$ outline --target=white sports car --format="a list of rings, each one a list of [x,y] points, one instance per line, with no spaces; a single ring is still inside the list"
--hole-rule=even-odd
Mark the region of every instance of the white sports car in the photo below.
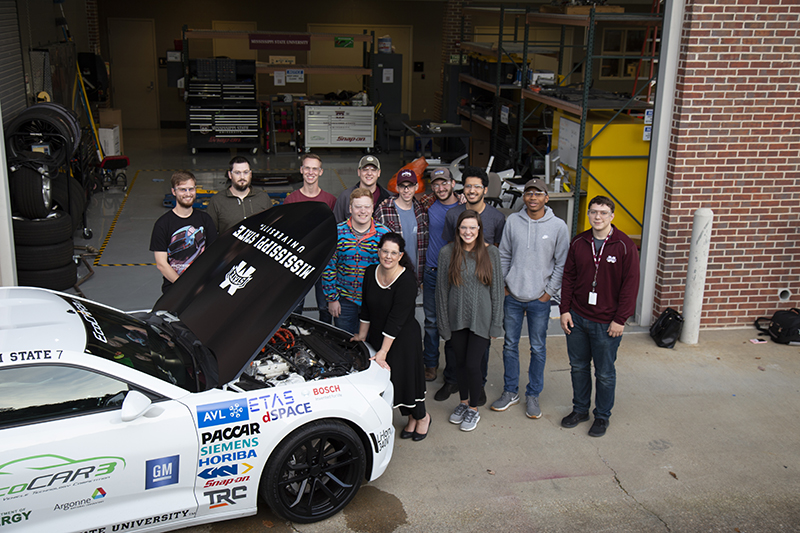
[[[349,342],[350,334],[291,312],[318,277],[335,249],[336,235],[332,212],[323,204],[313,202],[276,207],[247,220],[218,239],[186,271],[149,313],[129,314],[71,295],[33,288],[0,288],[0,529],[10,525],[14,531],[63,532],[162,531],[255,514],[259,494],[281,517],[298,522],[313,522],[336,514],[354,497],[363,480],[374,480],[386,470],[393,451],[392,392],[389,373],[368,359],[374,354],[368,344]]]

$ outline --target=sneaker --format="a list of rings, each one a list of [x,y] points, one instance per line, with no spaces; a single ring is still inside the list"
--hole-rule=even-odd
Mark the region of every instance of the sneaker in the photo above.
[[[459,391],[458,385],[454,383],[449,383],[445,382],[443,386],[438,390],[434,396],[435,401],[442,401],[446,400],[454,393]]]
[[[561,425],[566,428],[572,428],[576,427],[579,423],[584,422],[589,420],[589,413],[581,413],[573,411],[561,420]]]
[[[424,372],[425,376],[425,380],[429,382],[431,381],[435,381],[437,376],[437,367],[426,367]]]
[[[526,415],[528,418],[537,419],[541,417],[542,413],[539,404],[538,396],[526,395]]]
[[[457,424],[461,424],[464,418],[465,413],[468,409],[467,404],[461,403],[459,402],[451,415],[449,419],[450,423]]]
[[[493,403],[490,408],[495,411],[504,411],[513,405],[519,403],[520,399],[519,395],[508,391],[504,391],[498,400]]]
[[[602,437],[606,432],[606,430],[609,424],[608,420],[595,418],[594,422],[589,431],[588,435],[592,437]]]
[[[460,426],[461,431],[471,431],[475,429],[479,420],[480,420],[480,415],[477,409],[473,410],[474,409],[467,408]]]

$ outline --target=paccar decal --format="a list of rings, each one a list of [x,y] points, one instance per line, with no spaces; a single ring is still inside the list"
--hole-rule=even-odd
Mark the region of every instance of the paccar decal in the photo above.
[[[6,357],[9,362],[40,360],[51,360],[60,359],[63,350],[57,350],[41,349],[39,350],[26,350],[8,353]],[[0,352],[0,363],[3,363],[3,354]]]
[[[31,511],[24,508],[0,512],[0,527],[15,524],[22,522],[28,521]]]
[[[207,458],[203,458],[199,460],[199,467],[205,467],[211,465],[215,465],[223,463],[243,460],[257,457],[256,451],[251,449],[247,451],[238,451],[230,453],[224,453],[219,455],[215,455]],[[242,440],[248,440],[247,438]],[[252,440],[257,440],[257,438]]]
[[[260,427],[258,423],[251,423],[247,424],[243,424],[238,426],[228,427],[224,429],[218,429],[212,432],[202,432],[202,444],[207,444],[225,440],[231,440],[246,436],[250,436],[260,434]]]
[[[197,407],[198,427],[202,428],[207,427],[234,423],[249,420],[249,412],[245,407],[244,400],[232,400],[232,401],[203,405]]]
[[[151,489],[179,483],[179,465],[180,455],[173,455],[173,456],[150,460],[146,461],[145,473],[146,477],[145,490]]]
[[[53,454],[45,454],[13,460],[0,465],[0,495],[4,501],[12,497],[31,492],[35,494],[83,484],[96,482],[109,477],[118,469],[124,469],[127,463],[123,457],[105,456],[76,460]]]
[[[103,503],[106,493],[102,487],[97,487],[90,497],[80,499],[56,504],[53,509],[55,511],[69,511],[89,506]]]
[[[202,494],[209,498],[209,509],[214,509],[236,504],[236,500],[246,498],[247,486],[238,486],[236,487],[207,491]]]
[[[201,446],[200,456],[219,454],[225,452],[247,448],[253,448],[258,446],[258,437],[251,438],[243,439],[227,442],[225,442],[207,446]]]

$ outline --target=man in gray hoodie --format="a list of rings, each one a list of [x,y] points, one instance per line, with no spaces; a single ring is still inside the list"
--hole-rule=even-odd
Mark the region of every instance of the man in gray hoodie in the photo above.
[[[518,388],[519,380],[519,342],[523,318],[527,314],[531,356],[528,374],[529,382],[526,388],[526,415],[530,418],[540,418],[542,414],[539,404],[539,396],[543,388],[543,379],[546,357],[546,337],[552,299],[558,300],[564,268],[570,244],[569,233],[566,223],[555,216],[547,204],[549,197],[545,184],[541,180],[533,179],[526,183],[523,198],[526,208],[509,216],[505,225],[499,250],[505,283],[504,320],[505,336],[503,350],[504,372],[504,391],[499,399],[490,406],[493,411],[502,411],[519,402]]]

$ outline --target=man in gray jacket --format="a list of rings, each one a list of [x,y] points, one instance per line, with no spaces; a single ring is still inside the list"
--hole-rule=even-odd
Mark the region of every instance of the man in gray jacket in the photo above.
[[[506,287],[504,305],[504,324],[505,336],[503,350],[504,372],[504,391],[499,399],[490,406],[493,411],[502,411],[519,402],[518,388],[519,380],[519,342],[523,318],[527,314],[531,356],[528,374],[529,382],[526,388],[526,415],[530,418],[540,418],[542,414],[539,404],[539,396],[543,388],[543,379],[546,357],[546,337],[552,299],[558,300],[563,272],[570,244],[568,228],[564,221],[556,217],[546,204],[549,198],[545,184],[541,180],[533,179],[526,183],[523,197],[526,209],[508,216],[499,249],[503,274]]]

